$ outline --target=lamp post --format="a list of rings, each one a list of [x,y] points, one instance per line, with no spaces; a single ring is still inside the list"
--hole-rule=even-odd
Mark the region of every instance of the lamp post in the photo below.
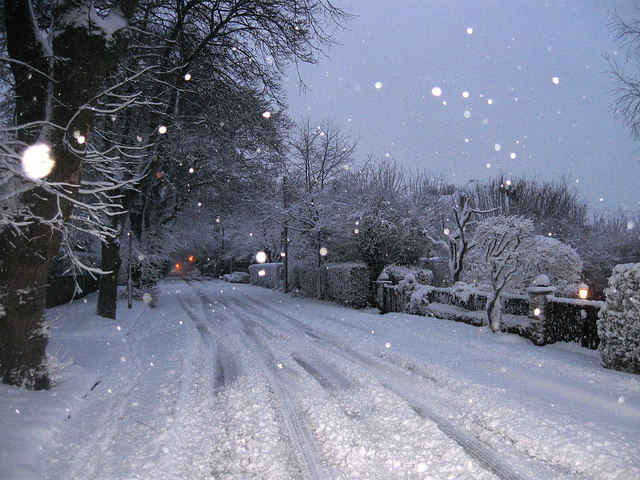
[[[282,183],[283,197],[283,208],[285,212],[285,217],[283,229],[283,251],[281,255],[283,261],[283,265],[284,287],[284,292],[288,293],[289,289],[288,268],[288,245],[289,241],[288,234],[288,220],[286,211],[288,206],[287,203],[287,176],[283,175]]]
[[[132,241],[131,232],[127,233],[129,239],[128,252],[128,269],[127,292],[127,306],[130,310],[132,307],[132,266],[131,262],[132,250]]]

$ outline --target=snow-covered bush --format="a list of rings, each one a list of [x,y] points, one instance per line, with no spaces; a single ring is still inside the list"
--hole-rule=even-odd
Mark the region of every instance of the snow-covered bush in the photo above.
[[[224,280],[231,283],[250,283],[250,274],[243,272],[233,272],[229,274],[225,274],[223,277]]]
[[[633,373],[640,374],[640,263],[633,264],[618,264],[614,269],[609,281],[609,286],[605,291],[606,305],[600,312],[597,324],[600,341],[599,348],[602,365],[608,368]]]
[[[325,271],[323,277],[323,292],[325,298],[351,307],[360,308],[367,306],[370,291],[369,280],[370,273],[368,267],[363,263],[328,263],[322,267]]]
[[[396,284],[405,279],[406,275],[410,273],[414,275],[416,282],[425,285],[433,285],[434,275],[432,271],[428,269],[416,267],[409,267],[392,264],[385,266],[384,270],[389,275],[389,279],[395,284]]]
[[[418,285],[414,290],[413,288],[409,295],[409,300],[405,307],[407,313],[418,315],[426,315],[427,311],[426,309],[430,303],[429,298],[429,293],[431,289],[429,286],[422,286]]]
[[[561,241],[547,236],[535,235],[530,245],[525,261],[520,270],[517,280],[512,289],[522,294],[538,275],[543,274],[548,276],[551,285],[556,287],[560,295],[575,296],[577,289],[577,285],[580,281],[583,263],[579,255],[575,249]]]
[[[249,266],[250,280],[250,284],[271,288],[278,288],[280,283],[283,279],[283,263],[265,263],[263,264],[255,264]]]

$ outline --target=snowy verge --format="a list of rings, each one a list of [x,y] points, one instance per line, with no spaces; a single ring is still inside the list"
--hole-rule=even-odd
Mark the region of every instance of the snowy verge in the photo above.
[[[46,453],[55,447],[55,439],[92,391],[100,384],[101,370],[114,363],[114,357],[120,357],[120,348],[128,330],[147,309],[144,304],[136,302],[133,309],[120,308],[119,313],[122,319],[117,321],[102,318],[94,314],[96,294],[91,294],[83,300],[53,308],[47,310],[46,317],[51,326],[52,334],[47,350],[49,357],[49,364],[65,366],[63,371],[57,373],[58,380],[52,389],[45,391],[28,391],[0,384],[0,432],[11,432],[12,435],[0,434],[0,479],[38,480],[44,478],[46,469],[43,461]]]

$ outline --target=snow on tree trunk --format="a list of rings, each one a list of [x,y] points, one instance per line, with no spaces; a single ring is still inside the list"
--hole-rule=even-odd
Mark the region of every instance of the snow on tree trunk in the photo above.
[[[500,294],[492,292],[489,296],[487,300],[487,305],[486,309],[490,327],[494,333],[500,330],[502,316],[502,312]]]

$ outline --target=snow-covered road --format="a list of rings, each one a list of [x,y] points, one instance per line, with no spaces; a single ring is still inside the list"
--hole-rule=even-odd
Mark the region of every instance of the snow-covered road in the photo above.
[[[448,321],[398,314],[383,316],[249,286],[202,279],[176,279],[163,282],[157,308],[137,307],[116,324],[92,315],[95,300],[49,310],[58,320],[49,348],[72,352],[74,365],[62,373],[64,382],[51,392],[21,394],[3,387],[0,436],[0,478],[100,479],[377,479],[471,478],[534,479],[557,478],[640,479],[640,377],[601,369],[596,353],[569,344],[539,348],[520,338]],[[10,439],[21,434],[25,447]],[[51,426],[37,428],[37,418]]]

